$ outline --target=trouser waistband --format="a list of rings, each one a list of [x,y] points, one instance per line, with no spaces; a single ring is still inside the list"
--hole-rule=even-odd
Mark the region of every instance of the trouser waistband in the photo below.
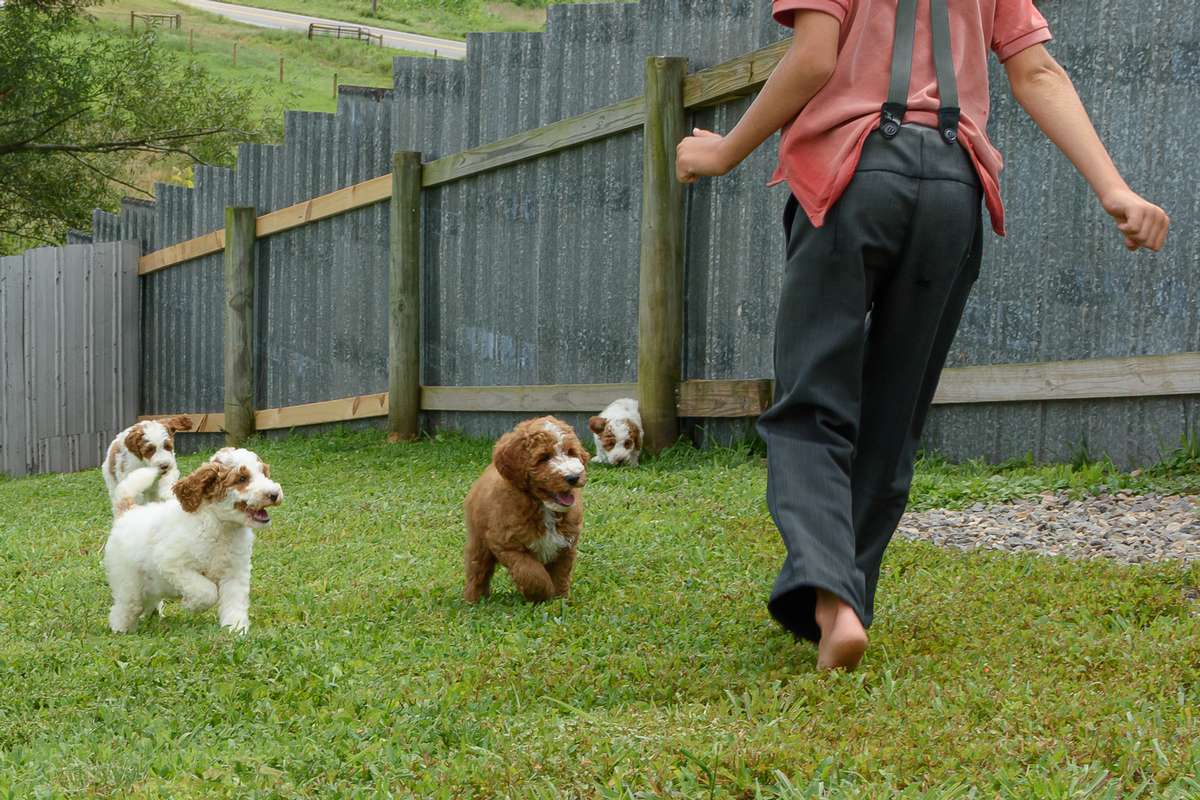
[[[904,124],[895,138],[887,139],[877,130],[870,133],[865,141],[857,171],[875,170],[891,172],[915,178],[935,180],[955,180],[979,187],[980,183],[976,170],[964,146],[957,144],[947,144],[935,129],[917,124]]]

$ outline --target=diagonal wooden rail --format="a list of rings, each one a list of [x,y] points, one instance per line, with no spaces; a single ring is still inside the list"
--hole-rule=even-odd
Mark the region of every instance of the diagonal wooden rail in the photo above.
[[[638,96],[475,148],[454,153],[423,165],[422,188],[429,188],[636,129],[644,123],[644,97]],[[685,108],[692,109],[714,105],[755,92],[764,83],[788,47],[788,41],[783,41],[690,75],[684,78],[683,99]],[[257,239],[390,199],[393,178],[390,173],[261,215],[256,221]],[[223,250],[224,230],[218,230],[148,253],[139,260],[139,274],[144,275]]]

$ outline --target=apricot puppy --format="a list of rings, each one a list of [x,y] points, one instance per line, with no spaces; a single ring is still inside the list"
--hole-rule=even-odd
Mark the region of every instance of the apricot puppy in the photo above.
[[[551,416],[524,421],[496,442],[492,462],[469,490],[464,504],[467,530],[465,599],[471,604],[490,594],[490,583],[497,561],[505,567],[526,601],[537,602],[568,594],[582,526],[582,501],[580,491],[587,482],[586,467],[589,457],[570,425]]]

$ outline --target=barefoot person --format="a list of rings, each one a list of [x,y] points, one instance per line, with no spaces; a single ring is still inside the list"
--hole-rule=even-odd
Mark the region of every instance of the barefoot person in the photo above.
[[[906,506],[917,444],[937,382],[982,259],[981,200],[997,233],[1004,234],[1004,220],[997,180],[1002,159],[985,134],[989,106],[987,62],[989,48],[1004,64],[1015,98],[1086,179],[1130,250],[1162,248],[1167,232],[1168,216],[1128,188],[1101,143],[1067,75],[1042,46],[1051,38],[1044,17],[1026,0],[774,0],[774,19],[794,29],[791,47],[742,119],[726,137],[698,129],[677,146],[677,177],[687,183],[728,172],[779,128],[784,128],[775,182],[786,181],[792,193],[785,208],[786,264],[776,327],[774,403],[758,423],[768,448],[768,505],[788,552],[767,606],[776,620],[795,635],[817,642],[819,669],[855,668],[866,649],[882,555]]]

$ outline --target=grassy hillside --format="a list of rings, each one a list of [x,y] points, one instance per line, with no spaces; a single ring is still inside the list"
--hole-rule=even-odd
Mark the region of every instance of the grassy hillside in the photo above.
[[[91,9],[99,25],[110,28],[116,36],[128,31],[130,11],[182,14],[182,26],[180,30],[162,29],[159,36],[162,46],[196,60],[220,79],[248,84],[259,93],[265,111],[280,111],[285,108],[318,111],[334,111],[333,83],[335,73],[340,83],[379,86],[390,86],[393,57],[405,54],[395,50],[369,46],[363,43],[332,39],[307,39],[303,34],[252,27],[231,21],[167,0],[117,0]],[[279,60],[284,60],[284,81],[279,80]],[[236,65],[233,57],[234,43],[237,47]]]
[[[117,36],[128,34],[130,11],[182,14],[182,27],[178,30],[162,29],[159,34],[160,45],[200,64],[219,80],[247,85],[253,89],[255,102],[271,129],[281,136],[284,109],[332,112],[336,107],[334,91],[335,76],[338,83],[374,86],[391,86],[392,59],[406,54],[401,51],[368,46],[364,43],[326,39],[309,41],[303,34],[257,28],[237,23],[165,0],[118,0],[91,8],[95,24]],[[135,184],[149,191],[155,181],[188,182],[189,165],[184,159],[148,159]],[[280,59],[283,63],[283,81],[280,80]]]
[[[372,14],[372,0],[235,0],[239,4],[379,26],[446,38],[464,39],[467,33],[477,31],[538,31],[545,26],[547,0],[521,0],[517,2],[483,2],[476,0],[378,0],[376,13]]]

